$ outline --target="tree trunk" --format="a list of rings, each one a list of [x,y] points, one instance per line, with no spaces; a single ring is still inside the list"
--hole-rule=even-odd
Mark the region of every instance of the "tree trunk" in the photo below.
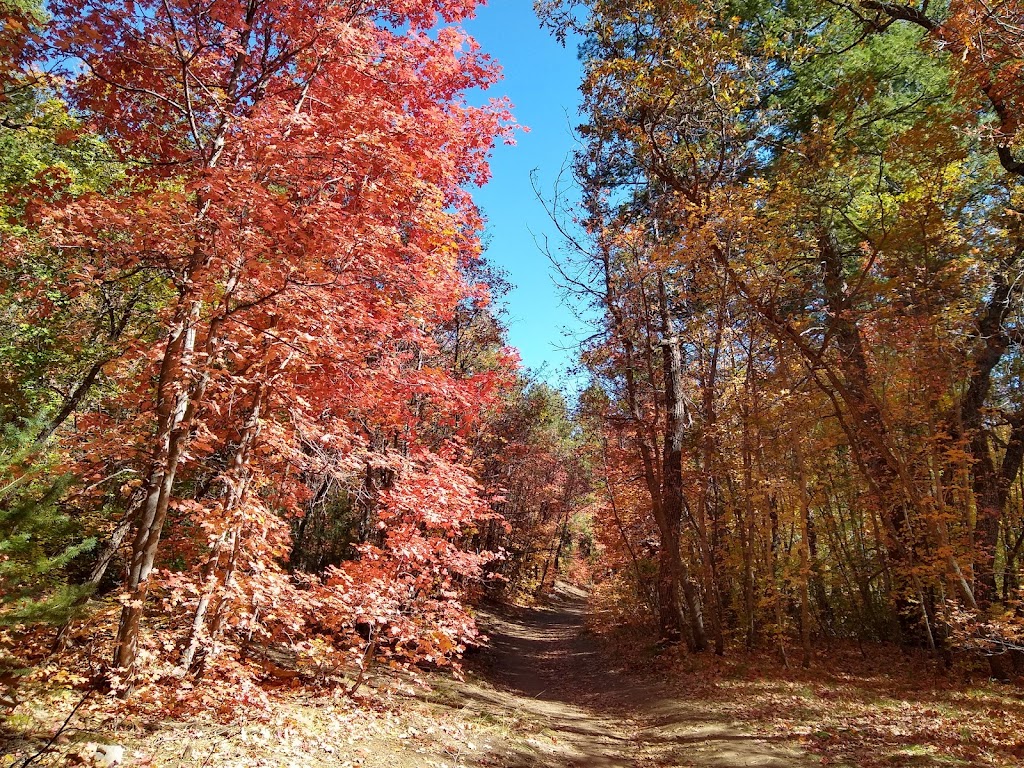
[[[955,426],[964,432],[972,461],[971,476],[976,509],[975,552],[975,573],[977,598],[980,605],[988,606],[998,595],[994,562],[1000,523],[1010,486],[1021,468],[1022,446],[1022,421],[1019,416],[1014,423],[1001,468],[997,469],[988,433],[983,424],[983,412],[991,386],[991,375],[1011,345],[1003,327],[1003,322],[1011,303],[1013,288],[1004,275],[997,273],[993,278],[993,288],[991,296],[978,316],[975,340],[979,345],[972,356],[968,385],[960,402]]]
[[[889,438],[883,415],[871,388],[871,376],[858,324],[852,314],[854,310],[845,291],[841,252],[831,232],[823,231],[818,239],[825,297],[829,312],[829,330],[834,336],[838,354],[838,365],[843,378],[839,394],[850,413],[849,435],[860,457],[859,463],[873,492],[884,527],[883,545],[889,567],[896,580],[893,585],[896,616],[902,634],[906,637],[914,634],[915,615],[921,617],[922,606],[914,607],[909,597],[914,589],[910,576],[914,561],[915,544],[907,498],[914,491],[902,478],[895,458],[889,448]]]
[[[800,514],[801,538],[799,550],[800,564],[800,629],[802,652],[802,667],[810,668],[813,657],[813,649],[811,640],[810,585],[812,569],[810,547],[810,521],[811,509],[804,458],[798,439],[794,444],[794,454],[797,466],[797,482],[800,501]]]
[[[659,562],[666,571],[659,579],[659,593],[669,600],[669,605],[661,610],[663,622],[676,621],[683,608],[679,605],[680,591],[685,602],[686,615],[683,620],[691,650],[702,651],[708,647],[700,597],[682,558],[681,547],[681,525],[684,509],[682,463],[684,434],[690,418],[682,395],[682,358],[679,341],[675,334],[669,310],[663,279],[659,275],[659,296],[662,318],[665,403],[665,434],[663,450],[662,487],[662,519],[659,523],[662,536],[662,554]],[[669,634],[676,632],[676,626],[665,623],[662,628]]]
[[[244,503],[247,496],[250,477],[248,461],[252,446],[260,432],[260,413],[266,384],[260,384],[256,389],[250,413],[240,436],[238,444],[224,478],[225,494],[222,515],[227,527],[215,541],[201,574],[202,593],[194,615],[191,631],[180,661],[181,670],[186,673],[191,669],[202,640],[203,630],[210,604],[219,586],[226,585],[231,574],[225,568],[223,576],[217,572],[222,549],[230,542],[232,553],[236,550],[241,532],[238,524],[233,522],[234,514]]]
[[[754,505],[753,457],[751,426],[750,398],[752,361],[748,361],[747,375],[744,385],[744,404],[741,413],[743,426],[741,439],[743,491],[739,521],[741,546],[743,561],[743,597],[744,609],[743,616],[745,640],[747,649],[753,649],[757,639],[754,567],[756,525]]]
[[[178,464],[184,450],[194,399],[193,386],[187,381],[194,354],[196,331],[201,305],[198,298],[182,302],[166,344],[157,391],[157,448],[148,473],[145,497],[138,515],[127,584],[129,597],[123,608],[117,633],[114,666],[126,670],[130,681],[134,672],[141,618],[163,525],[167,512]]]

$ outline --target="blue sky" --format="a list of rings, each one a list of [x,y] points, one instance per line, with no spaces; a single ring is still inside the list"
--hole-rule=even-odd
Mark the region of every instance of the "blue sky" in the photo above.
[[[492,159],[492,181],[473,194],[487,218],[488,259],[505,269],[515,287],[506,300],[510,343],[519,349],[525,366],[543,370],[543,378],[553,385],[565,385],[572,392],[580,386],[565,377],[576,356],[575,345],[587,329],[562,301],[561,293],[552,280],[550,264],[538,245],[547,237],[553,250],[560,246],[558,234],[532,189],[530,175],[536,168],[539,189],[550,197],[561,169],[569,161],[575,145],[573,130],[581,121],[579,114],[581,68],[576,55],[577,41],[570,39],[564,48],[540,25],[529,0],[493,0],[478,9],[476,18],[465,23],[465,28],[503,67],[504,79],[486,92],[488,96],[509,96],[518,122],[530,128],[530,133],[519,132],[516,146],[497,146]]]

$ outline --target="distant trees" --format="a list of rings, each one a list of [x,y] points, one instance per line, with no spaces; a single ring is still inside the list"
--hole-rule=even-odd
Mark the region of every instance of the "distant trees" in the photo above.
[[[494,413],[494,420],[479,435],[475,453],[482,459],[481,476],[494,488],[499,489],[494,508],[500,514],[482,530],[481,543],[486,550],[502,550],[505,556],[491,567],[500,577],[500,585],[510,597],[529,590],[543,594],[552,588],[558,575],[569,570],[570,561],[587,570],[594,543],[588,527],[594,471],[586,451],[587,436],[581,431],[562,394],[545,384],[523,378],[507,396],[503,407]]]

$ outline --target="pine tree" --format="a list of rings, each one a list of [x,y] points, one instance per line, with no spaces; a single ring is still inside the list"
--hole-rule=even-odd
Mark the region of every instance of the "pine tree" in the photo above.
[[[55,462],[51,454],[39,451],[35,436],[46,417],[39,417],[20,427],[9,426],[0,437],[0,627],[41,622],[57,624],[67,619],[83,588],[68,585],[63,572],[70,561],[95,545],[95,538],[80,538],[78,527],[62,506],[62,501],[73,477],[53,474]]]

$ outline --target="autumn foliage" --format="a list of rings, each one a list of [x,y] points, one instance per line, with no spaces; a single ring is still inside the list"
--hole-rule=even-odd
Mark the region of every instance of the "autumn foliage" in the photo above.
[[[5,242],[5,300],[46,332],[44,355],[34,372],[60,395],[45,396],[17,379],[5,404],[8,421],[44,413],[30,440],[73,478],[61,503],[99,541],[73,577],[88,587],[60,629],[59,647],[90,643],[93,660],[109,667],[105,683],[122,692],[149,680],[204,676],[238,680],[267,670],[256,657],[275,647],[295,664],[350,673],[378,658],[443,663],[459,654],[477,632],[461,601],[498,552],[473,543],[480,528],[497,519],[472,446],[516,383],[516,360],[497,333],[480,341],[476,365],[464,365],[446,332],[462,313],[487,314],[488,285],[477,280],[482,222],[469,191],[488,179],[487,156],[495,140],[511,140],[512,118],[503,99],[472,106],[466,93],[495,83],[499,69],[456,24],[473,13],[475,2],[364,2],[251,0],[206,2],[53,2],[21,47],[4,47],[10,69],[33,66],[43,73],[38,98],[62,101],[78,118],[54,138],[55,147],[96,140],[110,171],[101,182],[82,183],[81,167],[54,161],[9,194],[26,199]],[[14,338],[9,354],[27,354],[25,339]]]
[[[576,18],[585,68],[583,144],[574,166],[584,197],[578,217],[587,237],[574,239],[565,271],[603,319],[599,335],[583,354],[596,382],[585,398],[606,490],[599,526],[616,592],[649,607],[666,642],[682,638],[692,650],[769,643],[785,654],[794,637],[810,665],[816,643],[833,638],[886,639],[990,657],[995,673],[1006,675],[1019,655],[1021,408],[1018,388],[1021,255],[1020,4],[951,3],[947,6],[876,2],[786,5],[600,1],[544,4],[554,25]]]
[[[1020,392],[1024,150],[1020,3],[954,2],[940,8],[872,0],[775,5],[646,0],[540,3],[550,23],[582,34],[584,121],[573,169],[582,194],[559,269],[598,319],[580,359],[592,377],[575,410],[560,393],[520,370],[491,299],[503,282],[483,258],[473,188],[488,181],[488,153],[516,131],[508,102],[481,98],[500,69],[458,25],[474,13],[476,0],[182,0],[18,2],[0,2],[0,355],[0,621],[6,668],[40,660],[75,670],[74,681],[160,705],[171,686],[184,704],[217,707],[223,689],[260,701],[254,681],[362,684],[371,665],[447,665],[480,638],[468,604],[480,594],[542,600],[560,574],[595,583],[595,600],[622,621],[654,625],[661,644],[696,652],[771,647],[787,667],[794,644],[809,667],[820,643],[849,638],[923,646],[942,659],[986,657],[1001,678],[1024,658],[1020,564],[1024,539],[1024,401]]]

